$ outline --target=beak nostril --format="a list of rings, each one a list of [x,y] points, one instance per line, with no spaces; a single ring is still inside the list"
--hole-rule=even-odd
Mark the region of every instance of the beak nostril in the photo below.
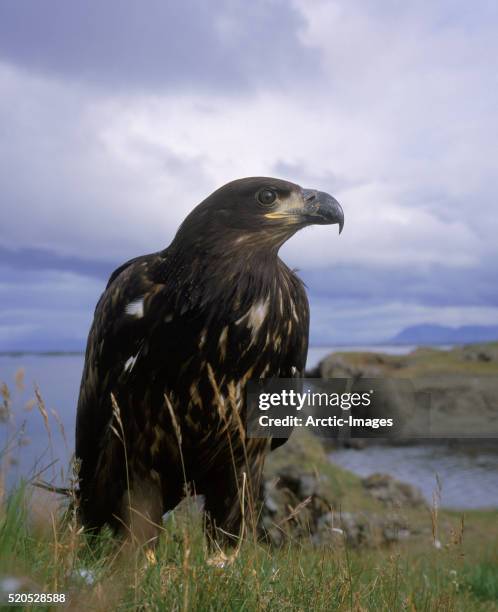
[[[304,196],[304,200],[306,203],[310,203],[314,202],[317,196],[316,192],[305,192]]]

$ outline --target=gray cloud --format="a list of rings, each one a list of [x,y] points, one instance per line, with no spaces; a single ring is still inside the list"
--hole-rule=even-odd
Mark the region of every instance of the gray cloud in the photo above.
[[[177,2],[153,0],[143,3],[130,0],[85,0],[74,3],[63,0],[48,0],[41,2],[26,0],[6,0],[0,4],[0,57],[16,65],[78,81],[90,81],[106,88],[138,89],[161,89],[181,86],[194,91],[201,87],[226,90],[254,85],[273,87],[297,74],[316,73],[318,55],[314,50],[301,44],[297,35],[305,20],[291,3],[284,0],[245,2],[241,0],[224,0],[215,3],[196,0]]]
[[[449,306],[466,307],[498,307],[498,288],[494,280],[496,276],[496,267],[493,261],[489,265],[465,269],[456,269],[449,266],[398,266],[394,265],[387,269],[368,265],[339,265],[332,268],[302,270],[301,275],[309,288],[313,299],[346,300],[354,300],[360,303],[381,303],[393,301],[416,305],[426,305],[432,307],[445,307]]]
[[[311,185],[321,185],[332,193],[337,193],[347,189],[359,187],[366,183],[352,178],[345,175],[341,175],[329,170],[323,173],[317,172],[314,169],[307,166],[307,155],[303,155],[304,159],[299,162],[295,161],[291,162],[283,160],[278,160],[273,167],[273,175],[280,176],[304,186],[309,183]]]
[[[9,249],[0,245],[1,278],[4,283],[7,279],[13,281],[20,280],[18,275],[33,271],[50,271],[69,272],[94,278],[107,279],[111,273],[121,262],[117,261],[113,262],[93,259],[84,259],[72,256],[65,256],[48,249],[30,248]],[[23,278],[20,282],[24,283],[27,278]],[[33,278],[28,278],[32,282]]]
[[[86,90],[23,75],[0,64],[0,176],[3,219],[0,235],[0,244],[11,250],[28,247],[56,252],[61,255],[108,261],[131,257],[138,251],[153,251],[166,246],[186,212],[212,189],[212,184],[204,169],[202,156],[176,154],[166,143],[147,140],[132,132],[124,135],[113,130],[114,111],[113,103]]]

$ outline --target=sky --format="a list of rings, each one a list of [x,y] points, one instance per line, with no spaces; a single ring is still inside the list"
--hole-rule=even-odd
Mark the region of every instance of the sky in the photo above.
[[[342,204],[346,223],[340,238],[335,227],[310,227],[296,235],[281,250],[282,259],[298,270],[307,285],[311,308],[311,344],[380,343],[411,324],[489,325],[498,323],[498,214],[498,4],[494,1],[303,0],[134,1],[2,0],[0,12],[0,350],[83,350],[95,305],[112,270],[126,259],[166,247],[186,213],[223,183],[244,176],[274,176],[332,193]]]

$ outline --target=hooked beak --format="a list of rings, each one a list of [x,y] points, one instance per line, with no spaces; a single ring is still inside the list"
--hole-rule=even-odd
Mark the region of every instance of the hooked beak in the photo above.
[[[344,214],[341,206],[338,201],[327,193],[308,189],[302,189],[302,193],[304,204],[302,214],[307,224],[339,224],[339,234],[341,233],[344,225]]]

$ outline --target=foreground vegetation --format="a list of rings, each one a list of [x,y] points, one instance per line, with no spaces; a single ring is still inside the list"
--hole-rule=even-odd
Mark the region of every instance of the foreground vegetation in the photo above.
[[[94,539],[80,532],[72,515],[56,510],[52,494],[37,491],[24,484],[3,501],[0,518],[0,564],[1,586],[14,577],[22,588],[34,592],[65,592],[72,610],[347,610],[498,610],[498,511],[471,511],[463,515],[455,512],[435,512],[434,508],[400,510],[417,529],[419,536],[387,546],[351,547],[341,534],[326,544],[316,545],[308,538],[293,539],[291,530],[282,547],[276,548],[247,537],[231,557],[207,548],[203,534],[201,515],[196,504],[187,500],[166,519],[159,544],[154,554],[134,550],[115,541],[108,532]],[[346,511],[361,504],[372,512],[383,511],[378,501],[368,497],[357,477],[341,469],[323,465],[320,450],[310,442],[309,464],[325,471],[330,491]],[[291,448],[294,461],[301,463],[308,441],[296,440]],[[291,453],[282,449],[275,453],[275,463],[286,462]],[[299,509],[290,509],[290,522],[299,520]],[[276,468],[270,463],[269,472]]]
[[[64,527],[58,522],[43,524],[30,521],[26,489],[21,489],[9,499],[3,510],[0,533],[0,570],[3,577],[16,577],[29,591],[66,593],[72,609],[115,610],[119,609],[170,610],[427,610],[498,610],[498,554],[496,548],[497,513],[472,512],[467,518],[468,525],[462,539],[454,536],[459,530],[460,517],[448,514],[445,518],[450,528],[444,535],[446,542],[440,550],[427,542],[374,550],[350,550],[344,545],[333,549],[313,547],[309,542],[289,542],[278,550],[249,541],[243,543],[235,560],[230,564],[212,564],[213,555],[206,550],[199,515],[183,511],[181,517],[172,516],[165,527],[155,557],[120,550],[108,533],[91,542],[70,524]]]
[[[179,516],[169,517],[154,557],[121,550],[107,533],[92,542],[70,524],[33,522],[29,517],[29,497],[25,487],[10,497],[3,509],[0,532],[0,570],[3,577],[17,577],[24,587],[36,592],[66,592],[72,609],[115,610],[119,609],[170,610],[458,610],[498,610],[498,554],[496,547],[497,515],[493,512],[471,512],[462,539],[459,535],[460,516],[448,514],[444,516],[450,530],[444,532],[445,543],[440,550],[425,542],[374,550],[349,550],[344,544],[333,549],[313,547],[309,542],[289,542],[278,550],[249,541],[243,543],[235,560],[230,564],[212,564],[213,556],[205,547],[200,518],[195,511],[180,510]]]
[[[233,550],[209,550],[203,534],[201,513],[195,500],[187,500],[165,518],[160,540],[154,553],[134,549],[115,540],[108,531],[94,538],[82,533],[65,498],[24,483],[10,493],[0,490],[0,598],[13,590],[35,593],[66,593],[66,607],[73,610],[280,610],[323,610],[498,611],[498,510],[458,512],[441,511],[437,506],[437,486],[433,506],[410,505],[390,507],[370,494],[357,476],[330,463],[320,442],[308,434],[293,435],[288,443],[270,455],[265,477],[279,510],[273,517],[283,535],[279,546],[268,544],[249,535]],[[306,528],[311,504],[299,499],[290,502],[275,485],[283,469],[296,474],[314,474],[320,482],[322,500],[326,500],[336,519],[328,534],[318,540]],[[410,537],[394,537],[390,543],[373,541],[353,542],[342,527],[342,517],[358,513],[409,526]],[[48,426],[49,416],[37,394],[41,415]],[[8,413],[8,392],[3,387],[4,413]],[[43,604],[32,609],[61,609]]]

